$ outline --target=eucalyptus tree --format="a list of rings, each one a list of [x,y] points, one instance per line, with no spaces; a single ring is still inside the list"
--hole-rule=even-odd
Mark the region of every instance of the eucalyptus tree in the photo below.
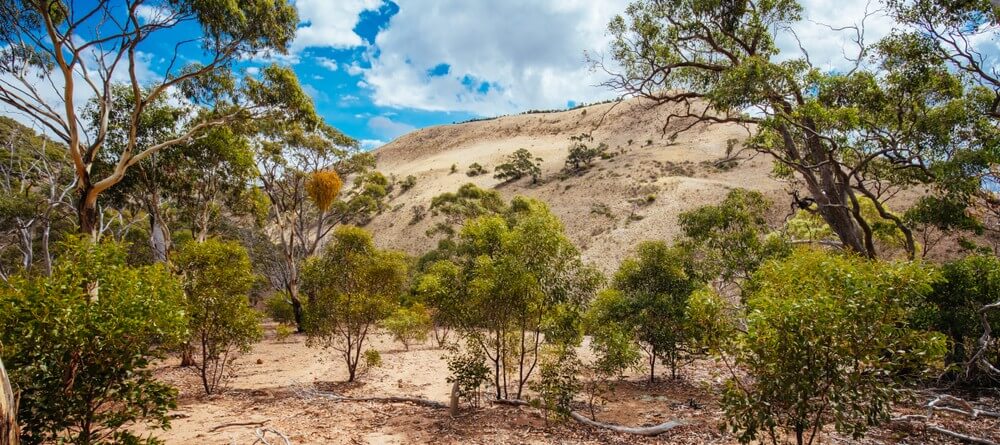
[[[829,72],[813,64],[808,53],[782,54],[775,42],[779,33],[790,32],[791,25],[802,18],[802,7],[793,0],[758,2],[681,0],[668,2],[643,0],[632,3],[623,16],[615,17],[608,27],[613,38],[612,55],[621,67],[606,84],[626,94],[643,97],[666,109],[666,128],[675,135],[701,124],[743,124],[750,134],[746,147],[770,155],[787,174],[802,183],[811,200],[801,206],[822,217],[845,248],[873,258],[879,254],[871,220],[862,213],[861,197],[869,199],[880,217],[895,225],[903,235],[905,252],[912,258],[918,249],[909,223],[886,208],[886,201],[904,189],[920,186],[947,197],[970,183],[969,179],[990,169],[985,155],[992,149],[998,133],[976,109],[978,101],[964,89],[961,80],[946,67],[911,54],[889,40],[874,47],[857,38],[858,52],[846,56],[845,69]],[[863,35],[863,22],[853,29]]]
[[[287,51],[298,21],[294,6],[284,1],[262,0],[239,1],[132,1],[122,5],[110,0],[83,3],[43,0],[4,0],[0,2],[0,42],[3,48],[0,60],[0,100],[8,109],[31,117],[65,145],[75,171],[78,194],[77,209],[80,231],[96,237],[98,228],[97,197],[122,180],[129,169],[163,149],[189,141],[209,128],[239,119],[264,115],[276,107],[295,108],[287,99],[299,97],[299,86],[290,70],[271,66],[262,72],[261,80],[250,77],[237,81],[231,70],[232,63],[250,55]],[[137,136],[144,111],[171,90],[180,91],[188,102],[210,106],[217,112],[190,116],[190,122],[174,137],[146,147],[139,146]],[[96,175],[94,169],[111,131],[109,117],[115,106],[112,84],[123,79],[131,90],[134,105],[125,119],[123,146],[113,167],[104,175]],[[160,70],[144,65],[142,47],[155,39],[160,47],[173,48],[172,53],[162,54],[166,62]],[[80,112],[87,96],[94,100],[97,124],[89,127]],[[171,32],[180,27],[200,27],[198,35]]]
[[[311,121],[274,119],[260,122],[253,142],[261,189],[268,199],[270,222],[274,224],[284,262],[277,281],[287,294],[295,313],[296,322],[302,331],[302,301],[300,297],[300,268],[303,260],[315,254],[334,227],[347,223],[366,223],[373,213],[380,211],[388,194],[388,179],[374,170],[374,157],[368,153],[361,152],[357,142],[334,128],[315,120]],[[343,192],[345,179],[351,182],[349,188]]]
[[[72,195],[74,188],[71,170],[66,162],[64,147],[27,127],[7,117],[0,117],[0,195],[0,232],[4,238],[0,244],[0,278],[6,279],[13,271],[40,267],[43,273],[50,274],[52,267],[52,241],[59,238],[59,232],[70,226],[73,209]]]
[[[546,343],[573,346],[578,344],[582,335],[582,310],[603,281],[598,271],[582,262],[578,251],[565,235],[561,221],[541,201],[516,196],[508,206],[501,202],[498,214],[486,214],[466,220],[451,250],[429,265],[423,274],[417,278],[417,291],[438,314],[439,319],[458,328],[474,351],[485,356],[492,366],[496,398],[521,397],[526,384],[538,366],[540,348]],[[474,200],[461,199],[462,204],[472,205]],[[464,187],[466,196],[473,189]]]

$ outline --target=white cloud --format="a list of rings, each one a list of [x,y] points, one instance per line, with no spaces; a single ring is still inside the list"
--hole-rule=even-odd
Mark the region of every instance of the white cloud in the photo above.
[[[338,65],[336,61],[332,59],[325,57],[314,57],[317,64],[331,71],[338,71]]]
[[[345,69],[347,73],[353,76],[361,74],[363,70],[357,63],[354,63],[350,64],[345,64]]]
[[[136,7],[135,16],[144,23],[166,23],[172,18],[173,14],[171,10],[166,7],[142,4]]]
[[[380,136],[387,139],[393,139],[399,136],[413,131],[415,127],[411,125],[394,121],[387,117],[383,116],[376,116],[369,119],[367,125],[371,130]]]
[[[381,106],[439,111],[465,111],[487,115],[512,112],[530,108],[564,107],[568,101],[591,101],[611,97],[615,94],[597,85],[603,80],[602,76],[589,70],[584,59],[584,51],[604,51],[608,46],[609,39],[605,32],[608,21],[626,8],[627,0],[594,1],[588,0],[567,0],[556,2],[540,2],[532,0],[486,1],[452,0],[399,0],[400,11],[390,19],[388,28],[377,34],[375,46],[367,51],[372,68],[364,70],[364,79],[372,90],[374,103]],[[449,74],[429,77],[428,70],[442,63],[450,64]]]
[[[866,0],[841,0],[834,2],[827,0],[802,0],[803,12],[803,20],[791,25],[791,31],[779,30],[776,42],[781,51],[780,59],[801,58],[803,54],[795,37],[801,42],[814,66],[823,70],[848,70],[855,64],[847,58],[856,58],[859,49],[854,40],[858,38],[855,29],[842,29],[847,27],[864,25],[863,41],[869,46],[901,26],[879,8],[879,2]],[[866,10],[871,14],[865,19]]]
[[[359,141],[360,147],[364,150],[369,151],[380,147],[386,143],[385,141],[377,139],[363,139]]]
[[[383,0],[297,0],[295,4],[300,20],[305,24],[298,28],[295,39],[291,46],[292,52],[298,52],[305,48],[312,47],[349,48],[360,46],[364,44],[362,40],[353,30],[357,24],[361,13],[367,10],[375,10],[382,5]]]
[[[246,68],[246,72],[248,75],[255,76],[260,73],[260,68],[251,66],[251,67]]]

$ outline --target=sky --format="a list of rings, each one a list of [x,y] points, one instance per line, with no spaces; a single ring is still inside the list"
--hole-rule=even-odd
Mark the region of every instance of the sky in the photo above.
[[[301,22],[289,57],[282,60],[292,65],[327,121],[372,148],[417,128],[481,117],[515,113],[531,109],[556,109],[613,98],[616,93],[598,85],[606,78],[588,67],[586,55],[600,59],[609,49],[608,22],[626,9],[627,0],[507,0],[501,1],[465,0],[295,0]],[[832,70],[844,65],[844,51],[850,51],[851,32],[834,32],[819,22],[836,27],[858,23],[870,7],[868,0],[805,0],[805,19],[793,27],[801,41],[805,42],[814,64]],[[866,20],[866,40],[873,41],[892,30],[891,20],[877,15]],[[792,33],[783,33],[778,42],[788,54],[800,54]]]
[[[626,7],[629,0],[293,0],[301,21],[288,54],[242,60],[238,67],[252,75],[271,62],[292,67],[323,117],[331,124],[360,141],[363,147],[374,148],[416,128],[537,109],[558,109],[617,97],[616,93],[599,86],[605,75],[590,69],[585,56],[601,59],[610,47],[606,24]],[[858,23],[877,0],[804,0],[805,18],[791,27],[805,46],[814,65],[833,71],[845,67],[844,53],[851,50],[851,31],[835,32],[819,23],[837,27]],[[153,37],[141,48],[139,76],[154,80],[165,71],[175,41],[198,32],[196,25],[189,24],[163,32],[164,38]],[[892,21],[878,13],[866,20],[865,41],[873,42],[894,29]],[[792,33],[782,32],[778,43],[789,57],[801,54]],[[149,7],[144,13],[155,17],[155,8]]]

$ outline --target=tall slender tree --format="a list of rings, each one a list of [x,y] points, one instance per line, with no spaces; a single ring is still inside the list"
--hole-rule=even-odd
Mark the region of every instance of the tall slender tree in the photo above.
[[[0,100],[8,109],[30,116],[65,144],[76,173],[78,192],[77,209],[80,231],[96,237],[98,230],[98,196],[122,180],[129,169],[163,149],[192,140],[208,128],[266,112],[276,105],[297,106],[288,100],[299,97],[297,83],[287,69],[273,68],[264,72],[263,81],[249,78],[237,83],[231,72],[231,63],[245,56],[265,52],[285,52],[296,30],[297,16],[294,6],[284,1],[265,0],[227,1],[194,1],[188,0],[130,1],[123,4],[109,0],[82,3],[47,0],[0,0],[0,42],[3,48],[0,52]],[[218,113],[196,116],[176,137],[142,148],[137,137],[144,110],[173,88],[182,91],[190,102],[219,104]],[[124,145],[115,164],[105,176],[95,176],[93,169],[110,134],[109,118],[114,106],[112,83],[124,77],[135,102],[124,124]],[[142,75],[142,44],[156,38],[162,47],[174,47],[174,52],[165,56],[170,62],[151,79]],[[96,106],[97,124],[89,127],[81,115],[81,97],[92,96]],[[201,27],[201,34],[193,37],[184,33],[169,33],[172,28],[192,25]],[[183,66],[182,60],[200,60]]]

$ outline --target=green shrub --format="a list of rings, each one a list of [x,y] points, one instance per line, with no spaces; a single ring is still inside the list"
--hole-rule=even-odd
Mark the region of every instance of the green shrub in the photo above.
[[[448,383],[457,383],[459,398],[465,401],[474,407],[478,408],[483,397],[484,386],[488,384],[491,372],[486,363],[486,359],[480,348],[467,346],[462,348],[455,344],[450,350],[446,358],[449,370]]]
[[[522,148],[517,150],[509,156],[506,161],[496,167],[494,178],[506,181],[514,181],[526,176],[531,176],[533,184],[538,182],[541,175],[540,163],[543,159],[534,157],[527,149]]]
[[[755,274],[748,289],[746,334],[739,339],[733,350],[737,364],[747,377],[735,376],[727,382],[722,402],[728,425],[742,443],[765,439],[773,441],[787,433],[794,435],[798,443],[812,443],[822,426],[832,423],[838,432],[860,439],[869,427],[889,421],[892,403],[905,396],[901,390],[904,375],[912,378],[913,372],[927,370],[942,358],[946,346],[942,335],[913,329],[908,322],[937,278],[933,271],[917,263],[886,263],[812,249],[801,249],[782,261],[768,263]]]
[[[131,267],[127,265],[124,246],[110,243],[95,244],[88,241],[71,239],[62,246],[51,276],[13,276],[0,290],[0,354],[20,395],[19,416],[23,443],[138,443],[145,440],[129,431],[130,427],[143,424],[152,428],[167,428],[169,424],[168,410],[175,407],[176,390],[153,377],[151,363],[164,357],[163,352],[179,345],[188,335],[181,282],[161,265]]]
[[[577,142],[570,146],[568,155],[565,164],[567,168],[575,171],[579,171],[588,168],[592,165],[594,160],[607,150],[607,145],[602,143],[595,147],[591,147],[582,142]]]
[[[487,170],[483,166],[478,163],[474,163],[469,166],[466,175],[470,177],[478,176],[487,173]]]
[[[400,182],[401,193],[405,193],[407,191],[411,189],[415,186],[417,182],[417,178],[413,175],[408,175],[404,180]]]
[[[954,375],[957,379],[969,383],[987,385],[997,385],[996,381],[983,371],[983,362],[967,363],[978,350],[978,341],[984,330],[979,311],[985,305],[1000,301],[1000,259],[992,255],[973,255],[942,265],[941,270],[944,279],[934,285],[934,291],[927,297],[930,306],[929,320],[933,327],[948,336],[950,340],[947,359],[950,364],[969,366]],[[990,341],[980,355],[980,359],[993,364],[1000,362],[1000,344]],[[987,312],[987,318],[994,330],[1000,324],[1000,315],[995,312]]]
[[[302,291],[310,299],[305,312],[305,326],[309,345],[331,349],[346,361],[349,382],[355,380],[364,344],[373,327],[391,314],[398,299],[402,293],[408,276],[408,261],[403,253],[379,250],[375,246],[370,233],[358,227],[350,226],[341,226],[334,231],[333,239],[327,246],[321,256],[309,259],[303,268]]]
[[[370,348],[364,351],[363,366],[363,372],[367,372],[375,368],[381,367],[383,363],[379,351]]]
[[[569,417],[571,411],[573,399],[582,387],[578,375],[583,367],[573,348],[558,345],[546,348],[542,355],[540,367],[540,379],[531,385],[538,394],[547,420],[549,412],[555,413],[557,419],[564,419]]]
[[[213,394],[223,386],[230,375],[230,368],[238,353],[249,352],[253,344],[262,338],[261,314],[249,305],[249,293],[255,279],[247,252],[239,243],[210,239],[200,243],[189,243],[180,248],[174,263],[184,276],[190,322],[189,326],[192,336],[192,342],[201,352],[200,360],[196,360],[194,366],[199,371],[206,394]]]
[[[416,304],[409,308],[400,307],[382,323],[383,327],[391,333],[394,339],[402,343],[405,349],[409,350],[410,345],[415,342],[423,342],[427,340],[428,332],[431,328],[431,319],[430,314],[426,308],[420,304]]]
[[[266,314],[274,321],[280,323],[294,324],[295,320],[294,309],[291,300],[285,292],[276,292],[264,301]]]
[[[288,340],[296,331],[295,327],[287,324],[281,323],[276,326],[275,331],[275,337],[276,341],[280,342],[284,342]]]

